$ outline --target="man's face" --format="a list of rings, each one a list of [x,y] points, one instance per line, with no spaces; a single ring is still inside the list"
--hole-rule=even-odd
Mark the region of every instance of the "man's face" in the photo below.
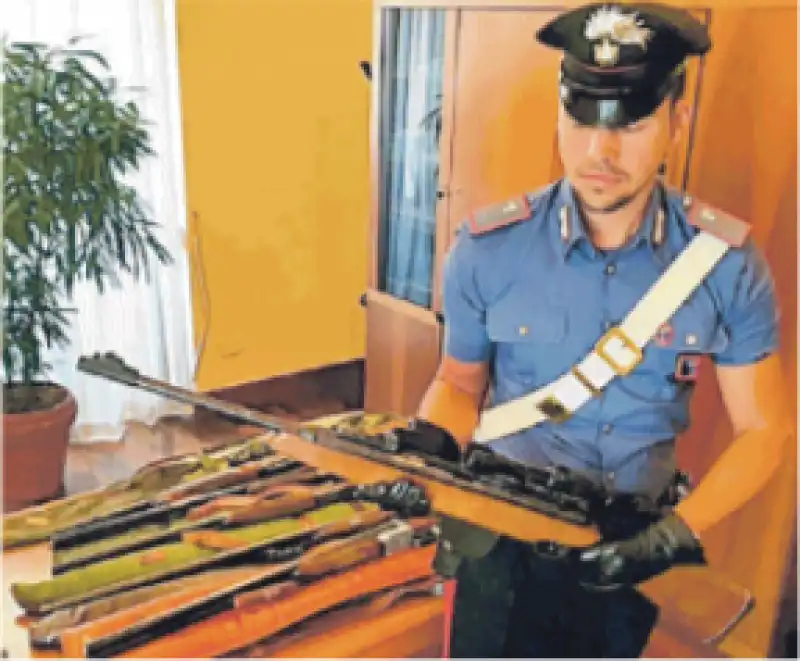
[[[678,140],[688,120],[689,107],[682,101],[674,104],[668,99],[654,113],[634,124],[623,128],[611,129],[583,126],[571,117],[560,104],[558,123],[560,153],[565,173],[586,210],[598,212],[612,212],[646,189],[653,180],[672,147]]]

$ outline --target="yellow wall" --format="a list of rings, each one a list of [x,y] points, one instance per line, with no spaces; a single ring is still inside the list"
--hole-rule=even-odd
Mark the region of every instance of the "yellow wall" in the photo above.
[[[369,84],[358,67],[359,60],[371,60],[372,0],[177,0],[178,31],[196,334],[199,342],[210,316],[210,328],[198,378],[199,389],[217,388],[364,356],[364,313],[357,301],[366,288],[369,196],[368,168]],[[207,307],[198,284],[197,235],[200,240],[209,301]]]

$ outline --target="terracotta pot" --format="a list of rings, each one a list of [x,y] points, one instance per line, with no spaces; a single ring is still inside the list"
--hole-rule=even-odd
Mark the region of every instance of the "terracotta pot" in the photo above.
[[[63,393],[63,397],[49,409],[23,413],[3,413],[3,442],[4,512],[10,512],[60,496],[63,492],[64,472],[71,427],[77,415],[77,404],[72,394],[62,386],[47,384]]]

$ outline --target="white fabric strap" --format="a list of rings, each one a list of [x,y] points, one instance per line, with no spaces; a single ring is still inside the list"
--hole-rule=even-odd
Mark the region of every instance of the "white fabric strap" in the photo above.
[[[620,325],[609,330],[597,343],[592,351],[574,368],[551,383],[524,396],[484,411],[474,435],[475,443],[486,443],[534,426],[546,420],[564,420],[603,390],[615,377],[626,375],[641,362],[643,350],[663,323],[667,322],[702,282],[728,250],[728,243],[707,232],[698,233],[630,312]]]

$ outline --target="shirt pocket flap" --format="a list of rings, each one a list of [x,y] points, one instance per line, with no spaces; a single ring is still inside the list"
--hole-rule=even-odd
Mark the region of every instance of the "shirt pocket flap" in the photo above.
[[[724,326],[709,315],[700,315],[696,314],[677,315],[671,323],[665,324],[664,330],[656,334],[655,341],[658,344],[678,353],[688,353],[713,355],[724,351],[730,343],[730,335]]]
[[[566,334],[566,313],[561,310],[546,310],[534,311],[519,309],[501,309],[494,311],[490,311],[487,318],[487,329],[490,340],[496,343],[508,344],[513,343],[555,343],[563,340]]]

